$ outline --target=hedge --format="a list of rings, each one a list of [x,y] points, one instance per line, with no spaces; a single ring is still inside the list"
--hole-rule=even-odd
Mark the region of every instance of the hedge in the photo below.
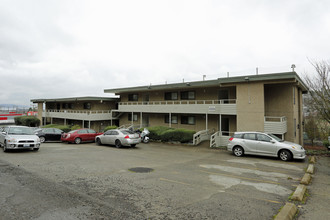
[[[150,131],[149,137],[153,140],[159,140],[163,142],[169,142],[171,141],[185,143],[189,142],[193,140],[193,136],[195,133],[195,131],[183,129],[177,129],[166,127],[161,126],[158,126],[154,127],[148,127],[149,132]]]
[[[63,130],[64,132],[68,132],[72,130],[71,129],[69,126],[65,125],[51,124],[49,124],[42,127],[43,128],[55,128]]]
[[[116,126],[107,126],[104,130],[105,133],[107,130],[116,129],[118,127]]]
[[[16,125],[20,125],[32,127],[38,127],[40,124],[40,120],[34,116],[19,116],[14,118],[15,122]]]

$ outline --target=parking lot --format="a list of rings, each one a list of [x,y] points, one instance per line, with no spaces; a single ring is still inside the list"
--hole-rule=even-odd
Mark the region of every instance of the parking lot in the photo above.
[[[2,216],[11,216],[7,213],[15,211],[17,216],[28,216],[41,219],[56,219],[60,218],[71,219],[121,219],[125,218],[140,219],[271,219],[285,203],[290,195],[295,189],[307,166],[307,161],[299,161],[283,162],[275,158],[248,156],[239,158],[224,150],[211,149],[206,146],[173,145],[158,143],[140,144],[135,148],[123,148],[119,149],[109,146],[98,146],[94,143],[88,143],[79,145],[59,143],[43,143],[39,152],[27,151],[12,152],[8,153],[0,152],[0,158],[1,178],[0,191],[10,184],[10,179],[24,191],[24,187],[30,189],[22,197],[37,197],[34,207],[40,207],[35,211],[27,214],[29,205],[21,211],[16,205],[22,205],[27,202],[20,198],[20,193],[0,193],[1,206],[7,209],[1,208]],[[29,183],[42,186],[30,188]],[[15,208],[7,204],[14,203]],[[8,182],[2,181],[5,176]]]

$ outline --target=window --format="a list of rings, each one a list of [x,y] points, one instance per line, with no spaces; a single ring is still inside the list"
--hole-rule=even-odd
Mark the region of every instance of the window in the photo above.
[[[97,132],[91,129],[88,129],[88,133],[94,133],[95,134]]]
[[[137,114],[133,114],[133,121],[137,121],[138,119],[138,115]],[[132,114],[130,113],[128,113],[128,121],[132,121]]]
[[[84,103],[84,105],[83,103],[84,109],[91,109],[91,103]]]
[[[181,99],[182,100],[194,100],[195,98],[195,91],[184,91],[180,93]]]
[[[244,139],[252,140],[256,140],[256,134],[252,133],[247,133],[245,134],[244,135]]]
[[[177,124],[178,122],[178,116],[176,115],[171,115],[171,124]],[[165,115],[165,123],[169,123],[169,115]]]
[[[270,142],[271,138],[263,134],[257,134],[257,140],[259,141]]]
[[[235,134],[234,133],[233,138],[242,138],[243,134],[241,133],[237,134]]]
[[[138,94],[128,94],[128,101],[138,101]]]
[[[181,124],[185,124],[194,125],[195,123],[195,116],[181,116]]]
[[[78,130],[78,134],[87,134],[88,133],[86,129],[82,129],[84,130]]]
[[[165,92],[165,96],[164,99],[167,100],[178,100],[178,93],[176,92]]]

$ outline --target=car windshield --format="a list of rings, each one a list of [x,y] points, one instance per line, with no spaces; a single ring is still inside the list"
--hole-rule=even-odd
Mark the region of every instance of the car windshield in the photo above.
[[[34,135],[34,133],[32,129],[28,127],[13,127],[9,128],[8,134],[13,135]]]
[[[277,141],[282,142],[283,142],[283,140],[272,134],[268,134],[268,135]]]

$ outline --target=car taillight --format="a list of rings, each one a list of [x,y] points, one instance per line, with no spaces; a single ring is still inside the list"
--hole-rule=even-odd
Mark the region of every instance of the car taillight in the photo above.
[[[230,140],[228,141],[231,141],[235,138],[232,137],[228,139]]]
[[[130,137],[127,135],[123,138],[128,139]]]

